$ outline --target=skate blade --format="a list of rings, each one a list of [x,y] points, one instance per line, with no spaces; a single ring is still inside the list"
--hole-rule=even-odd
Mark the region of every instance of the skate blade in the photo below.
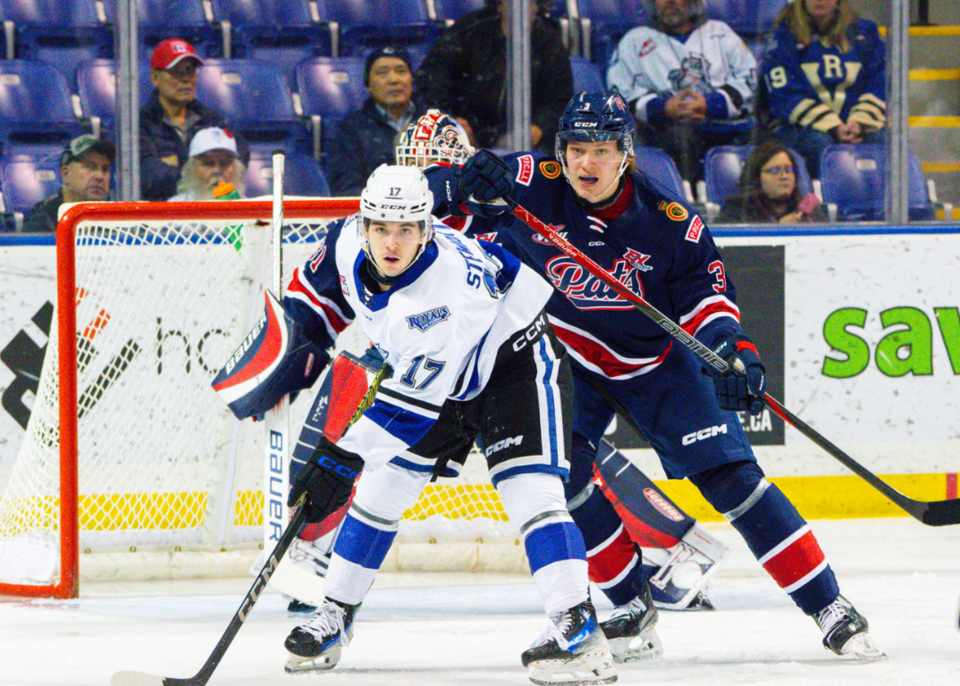
[[[613,659],[618,663],[628,663],[662,658],[663,650],[662,643],[655,629],[650,629],[643,632],[638,636],[608,639]]]
[[[285,672],[290,673],[304,673],[326,671],[333,669],[339,662],[341,650],[339,646],[338,646],[314,658],[302,657],[291,654],[284,668]]]
[[[577,655],[570,659],[541,660],[530,664],[528,675],[531,682],[543,686],[551,686],[555,684],[571,686],[614,683],[618,678],[611,653],[604,646]]]
[[[852,636],[843,647],[842,656],[853,658],[866,662],[872,662],[885,660],[888,656],[881,651],[867,631]]]

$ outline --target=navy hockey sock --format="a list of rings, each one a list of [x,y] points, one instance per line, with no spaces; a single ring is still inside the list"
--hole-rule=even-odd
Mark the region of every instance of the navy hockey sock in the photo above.
[[[837,581],[810,527],[779,488],[766,480],[758,464],[744,461],[724,465],[689,477],[705,497],[732,525],[741,535],[754,555],[772,577],[791,597],[804,613],[812,615],[832,602],[840,594]]]

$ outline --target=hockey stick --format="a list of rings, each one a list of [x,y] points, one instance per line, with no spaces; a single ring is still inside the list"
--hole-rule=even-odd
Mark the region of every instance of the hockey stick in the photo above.
[[[764,393],[763,401],[784,421],[799,431],[910,515],[925,525],[940,526],[960,523],[960,498],[937,501],[922,501],[911,499],[880,479],[788,410],[768,393]],[[730,365],[665,315],[621,283],[608,272],[534,215],[520,205],[510,202],[513,214],[532,229],[555,245],[569,257],[585,268],[592,274],[609,285],[638,309],[704,361],[719,372],[724,373],[731,370]]]
[[[111,679],[111,686],[204,686],[209,680],[278,566],[281,559],[299,532],[304,522],[305,513],[302,504],[305,496],[298,502],[293,516],[269,554],[264,565],[214,649],[198,673],[187,679],[157,676],[135,671],[123,671],[115,673]],[[381,382],[390,369],[385,363],[371,381],[370,386],[351,417],[347,426],[354,424],[372,403]]]

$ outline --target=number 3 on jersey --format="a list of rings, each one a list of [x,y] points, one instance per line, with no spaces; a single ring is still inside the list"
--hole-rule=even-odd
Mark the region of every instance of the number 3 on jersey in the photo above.
[[[445,366],[444,362],[434,360],[423,355],[419,355],[413,359],[411,366],[405,374],[401,377],[400,382],[406,386],[416,390],[421,390],[425,388],[432,382]]]

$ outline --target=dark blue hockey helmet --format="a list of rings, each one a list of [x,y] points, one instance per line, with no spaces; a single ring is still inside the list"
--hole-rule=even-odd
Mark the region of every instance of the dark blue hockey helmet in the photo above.
[[[566,144],[571,141],[588,142],[600,142],[616,140],[618,149],[624,153],[621,173],[626,166],[627,160],[633,153],[635,125],[633,116],[619,93],[609,90],[591,92],[580,92],[569,102],[560,118],[558,132],[556,136],[555,153],[566,173]]]

